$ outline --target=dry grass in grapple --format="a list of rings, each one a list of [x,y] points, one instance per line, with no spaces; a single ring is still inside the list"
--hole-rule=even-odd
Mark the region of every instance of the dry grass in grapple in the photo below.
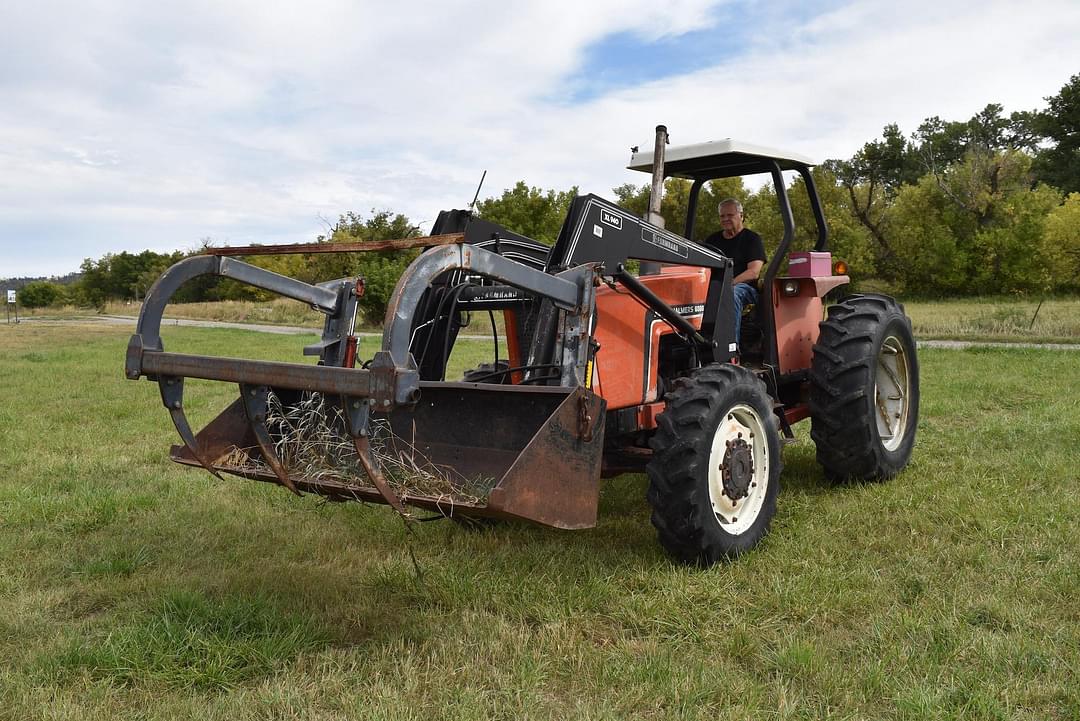
[[[375,491],[375,485],[369,476],[347,431],[341,409],[327,403],[322,393],[304,393],[294,405],[283,404],[277,393],[270,393],[266,423],[278,457],[291,478],[314,483],[329,480],[360,491]],[[455,506],[484,504],[494,485],[494,478],[465,477],[450,467],[437,465],[420,453],[412,443],[395,435],[389,421],[375,420],[370,425],[370,450],[391,489],[407,505],[411,497],[435,498],[451,516]],[[235,448],[218,461],[218,466],[241,475],[273,477],[273,471],[257,448]]]

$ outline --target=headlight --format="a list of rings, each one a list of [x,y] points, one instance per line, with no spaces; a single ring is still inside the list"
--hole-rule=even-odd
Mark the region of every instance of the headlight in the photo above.
[[[784,296],[797,296],[799,291],[799,282],[795,280],[785,280],[782,285],[782,292]]]

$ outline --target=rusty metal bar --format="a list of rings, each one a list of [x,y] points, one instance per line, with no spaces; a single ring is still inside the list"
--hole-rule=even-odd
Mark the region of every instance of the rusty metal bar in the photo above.
[[[278,387],[299,390],[316,391],[326,394],[341,394],[366,397],[370,395],[370,375],[367,370],[291,363],[160,352],[145,350],[141,358],[141,372],[149,377],[173,376]]]
[[[465,243],[465,233],[453,233],[430,236],[374,241],[306,243],[275,245],[263,245],[214,248],[208,248],[202,251],[201,255],[218,256],[234,256],[331,253],[346,252],[370,252],[390,250],[403,250]]]

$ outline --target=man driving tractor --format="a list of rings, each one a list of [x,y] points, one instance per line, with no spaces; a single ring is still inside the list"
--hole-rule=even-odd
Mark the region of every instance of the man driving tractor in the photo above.
[[[767,259],[762,239],[759,234],[743,226],[743,207],[736,198],[727,198],[719,203],[718,210],[722,229],[710,235],[704,240],[704,244],[721,252],[733,261],[733,281],[735,320],[735,338],[737,343],[740,337],[742,309],[758,302],[758,293],[756,285],[759,274]]]

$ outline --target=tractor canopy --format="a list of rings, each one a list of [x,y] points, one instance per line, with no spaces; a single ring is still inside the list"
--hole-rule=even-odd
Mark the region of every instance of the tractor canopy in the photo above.
[[[664,170],[666,176],[695,180],[707,180],[772,172],[774,162],[781,171],[802,171],[818,164],[805,155],[730,139],[666,148],[664,154]],[[648,173],[653,173],[654,151],[639,151],[634,148],[628,169]]]

